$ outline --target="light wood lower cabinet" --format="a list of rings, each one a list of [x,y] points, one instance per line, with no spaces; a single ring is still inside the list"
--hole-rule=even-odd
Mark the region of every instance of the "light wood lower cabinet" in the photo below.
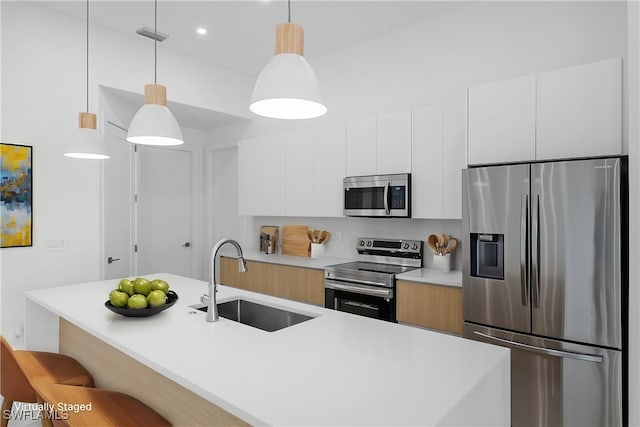
[[[246,422],[154,370],[64,319],[59,319],[59,353],[75,358],[91,373],[97,387],[121,392],[137,398],[157,412],[174,426],[249,426]],[[142,419],[140,425],[144,425]]]
[[[226,285],[255,292],[317,305],[324,306],[324,274],[323,270],[296,267],[253,261],[247,261],[248,272],[242,273],[238,272],[237,259],[228,257],[220,257],[220,283]]]
[[[397,321],[461,335],[463,323],[462,314],[462,290],[458,288],[428,284],[420,284],[402,281],[397,281]]]

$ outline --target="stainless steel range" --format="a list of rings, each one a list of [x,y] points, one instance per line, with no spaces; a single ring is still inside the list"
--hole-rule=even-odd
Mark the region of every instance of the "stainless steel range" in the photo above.
[[[422,267],[423,249],[423,242],[414,240],[363,238],[357,238],[356,243],[356,250],[358,254],[358,261],[333,265],[325,267],[325,307],[337,310],[365,316],[388,321],[396,322],[396,312],[395,289],[396,275]]]

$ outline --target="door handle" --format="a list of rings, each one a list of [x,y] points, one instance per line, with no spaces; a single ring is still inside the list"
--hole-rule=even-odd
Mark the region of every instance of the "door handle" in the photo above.
[[[526,307],[528,304],[529,285],[527,253],[528,241],[528,227],[529,205],[529,199],[528,195],[522,195],[521,202],[521,213],[520,236],[520,267],[521,291],[522,305]]]
[[[189,247],[191,246],[190,243],[191,242],[187,242],[183,244],[182,247],[190,248]]]
[[[540,262],[539,258],[540,240],[540,194],[536,195],[532,209],[532,243],[531,248],[532,256],[531,283],[533,298],[533,305],[538,308],[540,307]]]
[[[118,261],[121,259],[119,258],[114,258],[111,256],[109,256],[107,260],[108,264],[112,264],[113,262]]]

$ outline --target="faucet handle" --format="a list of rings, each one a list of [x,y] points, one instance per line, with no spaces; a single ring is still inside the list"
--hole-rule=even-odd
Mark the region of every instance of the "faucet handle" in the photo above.
[[[200,300],[202,303],[207,304],[209,300],[209,296],[207,294],[203,294],[202,296],[201,294]]]

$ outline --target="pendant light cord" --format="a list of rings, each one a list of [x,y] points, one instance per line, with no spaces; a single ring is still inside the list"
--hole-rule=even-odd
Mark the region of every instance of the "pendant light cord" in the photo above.
[[[288,23],[291,23],[291,15],[290,0],[288,0]]]
[[[154,28],[154,83],[158,84],[157,83],[157,0],[155,0],[155,6],[154,13],[155,17]]]
[[[86,7],[86,112],[89,113],[89,0],[87,0]]]

